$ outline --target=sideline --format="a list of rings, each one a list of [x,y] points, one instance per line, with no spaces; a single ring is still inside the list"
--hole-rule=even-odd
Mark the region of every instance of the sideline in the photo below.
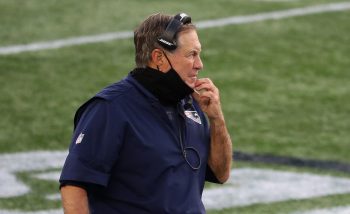
[[[335,3],[319,5],[278,11],[241,16],[234,16],[226,18],[210,20],[200,21],[195,24],[200,29],[242,24],[255,22],[267,20],[274,20],[292,17],[314,14],[329,12],[342,11],[350,9],[350,2],[339,2]],[[115,40],[123,39],[132,38],[134,32],[125,31],[120,32],[114,32],[102,34],[87,36],[75,37],[50,41],[38,42],[27,44],[14,45],[8,46],[0,47],[0,55],[5,55],[16,54],[24,52],[37,51],[41,50],[54,49],[71,46],[93,43],[105,42]]]
[[[312,168],[326,170],[350,173],[350,164],[343,162],[334,161],[330,160],[322,160],[310,159],[290,157],[283,156],[279,156],[267,154],[254,154],[237,151],[234,151],[233,156],[236,161],[259,163],[283,165],[297,167]]]
[[[259,203],[269,203],[288,200],[305,199],[330,195],[350,193],[350,179],[327,175],[321,175],[310,173],[301,173],[261,168],[238,168],[231,171],[231,176],[228,182],[224,185],[217,186],[212,188],[205,189],[203,193],[203,201],[207,209],[220,209],[241,206],[246,206]],[[60,174],[60,171],[68,151],[33,151],[27,152],[0,154],[0,200],[8,198],[26,195],[30,198],[31,188],[16,177],[17,172],[25,172],[35,179],[57,181]],[[44,210],[32,212],[28,212],[19,210],[0,210],[0,214],[55,214],[62,213],[61,209],[53,210]],[[58,193],[43,193],[43,197],[49,200],[60,200]],[[309,214],[307,212],[299,214]]]

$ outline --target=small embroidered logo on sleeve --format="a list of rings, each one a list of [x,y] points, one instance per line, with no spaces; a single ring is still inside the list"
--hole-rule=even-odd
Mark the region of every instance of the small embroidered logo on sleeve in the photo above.
[[[75,144],[80,144],[82,141],[85,134],[81,133],[80,133],[75,142]]]

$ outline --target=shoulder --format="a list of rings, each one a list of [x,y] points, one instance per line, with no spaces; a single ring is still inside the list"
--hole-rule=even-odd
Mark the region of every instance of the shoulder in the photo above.
[[[121,96],[125,95],[132,90],[133,87],[132,80],[130,77],[126,77],[120,81],[112,84],[106,87],[95,95],[94,97],[97,98],[99,98],[110,101],[115,99]]]
[[[84,114],[90,114],[96,112],[102,112],[107,114],[108,112],[112,112],[116,113],[121,111],[111,111],[111,109],[121,109],[125,102],[129,102],[130,98],[135,91],[132,82],[129,77],[127,77],[118,82],[112,84],[106,87],[99,92],[94,96],[81,105],[77,110],[75,114],[74,121],[75,126]],[[120,102],[121,99],[124,102]]]

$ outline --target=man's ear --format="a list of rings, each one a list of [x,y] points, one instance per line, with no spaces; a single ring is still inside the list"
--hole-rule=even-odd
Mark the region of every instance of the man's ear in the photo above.
[[[163,62],[164,55],[163,51],[157,48],[153,50],[151,54],[152,62],[157,66],[162,66]]]

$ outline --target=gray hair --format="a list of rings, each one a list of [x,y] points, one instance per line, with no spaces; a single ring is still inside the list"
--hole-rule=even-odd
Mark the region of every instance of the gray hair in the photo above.
[[[143,68],[147,66],[151,59],[151,54],[153,50],[157,48],[162,48],[158,43],[157,39],[163,34],[168,24],[174,16],[157,13],[150,16],[146,19],[135,29],[134,34],[135,56],[136,67]],[[185,31],[191,29],[196,29],[193,24],[185,24],[187,25],[182,25],[180,29],[175,36],[177,41],[177,36],[179,32]]]

